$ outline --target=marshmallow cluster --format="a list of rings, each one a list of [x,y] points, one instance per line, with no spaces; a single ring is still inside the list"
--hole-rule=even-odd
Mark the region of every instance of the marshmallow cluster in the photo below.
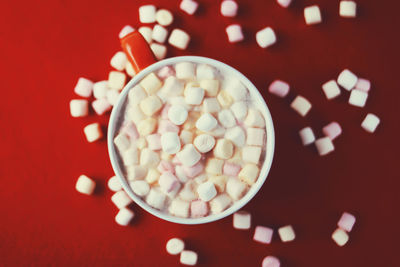
[[[343,246],[348,242],[349,238],[349,234],[353,228],[354,224],[355,224],[356,220],[355,216],[349,213],[345,212],[344,212],[339,220],[337,224],[338,228],[333,232],[332,237],[332,238],[338,246]]]

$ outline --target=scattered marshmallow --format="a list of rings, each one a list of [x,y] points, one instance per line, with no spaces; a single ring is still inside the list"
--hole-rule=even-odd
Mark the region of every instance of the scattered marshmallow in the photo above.
[[[177,255],[181,253],[184,249],[185,245],[183,241],[184,240],[182,240],[178,238],[173,238],[169,240],[166,245],[166,250],[169,254],[173,255]]]
[[[111,200],[118,209],[120,209],[124,208],[133,202],[133,200],[127,195],[125,191],[121,190],[122,191],[118,191],[112,195]]]
[[[171,34],[168,40],[168,43],[173,46],[179,49],[184,50],[187,48],[190,41],[190,36],[184,31],[180,29],[174,29],[171,33]]]
[[[307,25],[311,25],[321,23],[322,21],[322,19],[320,9],[318,5],[315,5],[307,7],[304,10],[304,14],[305,20]]]
[[[118,102],[120,94],[118,90],[108,90],[106,94],[106,98],[109,103],[113,106]]]
[[[114,176],[110,178],[107,183],[108,187],[111,191],[116,192],[122,190],[122,186],[120,181],[118,177],[116,176]]]
[[[172,24],[173,20],[174,19],[172,14],[169,10],[165,9],[158,9],[156,13],[156,19],[157,23],[163,26],[168,26]]]
[[[332,235],[332,239],[335,241],[338,246],[343,246],[348,242],[349,238],[348,234],[343,230],[339,228],[335,230]]]
[[[120,209],[115,218],[116,223],[122,226],[127,226],[134,217],[134,212],[126,208],[121,208],[123,209]]]
[[[299,133],[300,137],[303,144],[305,146],[309,145],[315,142],[315,138],[316,139],[313,131],[311,127],[306,127],[299,131]]]
[[[93,180],[85,175],[80,175],[76,183],[76,185],[75,187],[77,191],[83,194],[89,195],[93,194],[96,184]]]
[[[237,120],[242,121],[247,115],[248,110],[246,102],[242,101],[237,102],[233,103],[231,107],[230,108]]]
[[[201,156],[201,155],[195,148],[192,144],[186,144],[183,149],[176,154],[180,162],[185,166],[189,166],[189,167],[194,165],[200,160]]]
[[[340,3],[340,7],[339,12],[340,16],[347,18],[355,18],[356,16],[356,3],[353,1],[341,1]]]
[[[207,202],[214,198],[217,194],[217,191],[214,184],[210,181],[208,181],[201,184],[197,187],[197,192],[201,200]]]
[[[162,210],[164,206],[166,198],[166,195],[156,188],[152,188],[146,198],[146,203],[152,207],[157,209]]]
[[[213,214],[217,214],[223,212],[230,204],[231,206],[232,201],[230,197],[226,194],[224,193],[215,197],[215,198],[210,201],[210,207],[211,211]]]
[[[244,165],[241,171],[239,172],[238,177],[242,180],[246,182],[247,184],[252,185],[255,183],[258,178],[259,173],[259,169],[257,165],[249,163],[245,165]]]
[[[153,27],[152,34],[152,39],[160,43],[164,43],[166,41],[168,34],[168,30],[162,26],[157,24]]]
[[[135,29],[131,26],[129,25],[125,25],[127,26],[124,26],[121,30],[119,34],[119,38],[121,39],[128,35],[129,34],[135,31]]]
[[[303,117],[307,115],[307,114],[310,110],[312,106],[310,102],[305,98],[304,97],[299,95],[299,96],[296,97],[291,104],[291,108],[293,109]]]
[[[140,102],[140,107],[143,113],[148,116],[152,116],[156,113],[161,110],[162,106],[162,103],[159,97],[155,95],[151,95],[147,97]]]
[[[262,262],[262,267],[280,267],[280,263],[279,259],[273,256],[268,256],[264,258]],[[285,0],[281,0],[279,1],[283,1]]]
[[[263,226],[256,226],[254,234],[253,239],[254,240],[261,243],[266,244],[270,244],[272,239],[273,233],[273,229]]]
[[[168,117],[170,121],[176,125],[182,125],[186,120],[188,116],[188,112],[186,108],[180,105],[172,105],[169,110],[168,113]]]
[[[205,202],[201,200],[196,200],[191,202],[191,216],[195,218],[202,217],[206,216],[207,215],[209,211],[207,202]],[[196,196],[195,197],[196,199]]]
[[[88,142],[90,142],[90,143],[98,140],[102,138],[103,136],[103,134],[99,123],[94,123],[87,125],[84,129],[84,133]]]
[[[220,11],[223,16],[228,17],[234,17],[237,15],[238,9],[238,5],[235,1],[229,0],[225,0],[221,2],[221,6]]]
[[[363,78],[359,78],[355,86],[355,90],[356,89],[366,92],[370,92],[369,91],[371,87],[371,82],[368,80]]]
[[[234,200],[238,200],[242,198],[246,192],[247,188],[247,187],[246,183],[245,183],[240,180],[236,178],[231,178],[227,181],[226,186],[226,193]]]
[[[329,154],[329,153],[334,151],[334,146],[331,139],[328,137],[324,137],[316,140],[315,143],[317,149],[320,156],[323,156]]]
[[[198,7],[198,3],[196,1],[192,0],[182,0],[180,4],[180,9],[187,13],[187,14],[192,15],[195,13]]]
[[[341,217],[337,224],[339,228],[344,230],[348,232],[351,232],[352,229],[356,221],[356,220],[355,216],[349,213],[345,212],[344,212]]]
[[[270,46],[274,44],[277,40],[276,35],[274,31],[271,27],[267,27],[261,30],[256,33],[256,40],[258,44],[261,48],[265,48]]]
[[[278,230],[279,235],[283,243],[284,242],[289,242],[294,240],[295,238],[295,233],[292,226],[290,225],[286,225],[288,226],[280,227]]]
[[[157,59],[157,60],[161,60],[165,58],[167,53],[167,47],[164,45],[156,43],[152,43],[151,45],[150,43],[150,47],[153,53]]]
[[[90,97],[92,93],[93,87],[93,82],[88,79],[82,77],[80,78],[79,78],[77,83],[74,89],[74,92],[78,95],[84,97]]]
[[[225,139],[229,140],[234,143],[235,146],[239,147],[243,147],[245,143],[245,133],[243,129],[239,126],[236,126],[229,129],[225,132]]]
[[[145,26],[143,26],[138,29],[139,32],[149,44],[152,42],[152,28]]]
[[[380,122],[380,119],[375,115],[369,112],[363,121],[361,125],[364,130],[371,133],[375,132],[376,129]]]
[[[124,52],[120,51],[119,51],[111,58],[110,63],[110,65],[114,68],[119,71],[123,71],[125,68],[127,60],[127,58]]]
[[[335,98],[340,95],[341,92],[339,87],[335,80],[330,80],[322,85],[322,88],[327,99],[329,100]]]
[[[126,76],[124,73],[117,71],[112,71],[109,73],[108,80],[108,87],[111,89],[118,90],[122,90],[122,89],[125,85],[126,80]]]
[[[247,130],[247,145],[254,146],[261,146],[264,144],[265,130],[263,129],[257,128],[253,128],[249,127]]]
[[[139,19],[141,23],[154,23],[156,20],[156,7],[153,5],[146,5],[139,7]]]
[[[239,211],[233,214],[233,227],[236,229],[242,230],[246,230],[250,229],[251,225],[251,215],[249,212],[243,211]]]
[[[349,104],[359,107],[364,107],[366,103],[368,97],[368,93],[364,91],[362,91],[358,89],[355,89],[351,91],[351,92],[349,100]]]
[[[109,91],[108,85],[108,81],[104,80],[105,81],[101,81],[94,83],[93,88],[93,96],[97,99],[105,98],[107,94],[108,89]]]
[[[106,100],[108,99],[103,98],[101,99],[97,99],[92,102],[92,105],[93,109],[97,115],[102,115],[106,113],[106,112],[111,110],[112,108],[111,104]]]
[[[185,101],[188,103],[186,104],[195,105],[199,105],[202,103],[204,96],[205,93],[203,88],[197,87],[189,87],[184,90]]]
[[[187,250],[183,250],[180,255],[180,263],[184,265],[188,265],[193,266],[197,264],[198,256],[196,252]]]
[[[166,132],[161,135],[161,146],[163,151],[168,154],[175,154],[180,151],[181,145],[179,137],[177,133],[175,132]]]
[[[79,99],[75,99],[70,101],[70,113],[72,117],[84,117],[88,115],[89,111],[88,106],[88,102],[87,100]]]
[[[241,26],[238,24],[233,24],[226,27],[226,34],[227,32],[229,42],[234,43],[239,42],[244,40],[244,37]]]
[[[338,137],[342,133],[342,129],[340,125],[336,122],[332,122],[324,127],[323,127],[322,131],[324,135],[328,137],[332,140],[333,140]]]
[[[289,7],[290,3],[291,5],[292,0],[277,0],[277,3],[281,6],[285,8]]]
[[[200,116],[200,117],[196,122],[196,128],[204,132],[209,132],[213,130],[217,125],[218,123],[216,119],[209,113],[204,113],[204,114]]]
[[[337,81],[337,83],[345,89],[349,91],[353,89],[357,83],[358,79],[358,77],[348,69],[344,69],[339,75]]]
[[[193,144],[199,152],[204,153],[206,153],[212,150],[215,144],[215,138],[212,136],[208,134],[201,134],[197,136],[196,137],[193,142]]]
[[[270,93],[282,98],[288,95],[290,89],[290,85],[287,83],[283,81],[279,80],[276,80],[272,82],[269,87],[269,91]]]
[[[173,199],[175,200],[172,200],[168,210],[169,210],[170,214],[174,215],[175,216],[185,218],[189,217],[190,206],[190,202],[178,199]]]
[[[234,148],[233,144],[230,140],[222,138],[223,139],[218,139],[213,150],[215,157],[222,159],[228,159],[232,157]]]

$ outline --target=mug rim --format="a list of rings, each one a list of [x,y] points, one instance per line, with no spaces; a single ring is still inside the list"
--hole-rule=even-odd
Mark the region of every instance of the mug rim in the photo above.
[[[245,205],[255,196],[267,179],[273,161],[275,146],[275,136],[272,116],[264,99],[256,87],[247,77],[237,70],[229,65],[220,61],[206,57],[196,56],[179,56],[162,60],[150,65],[135,75],[125,86],[121,92],[117,102],[114,106],[111,113],[108,126],[107,137],[107,143],[108,151],[112,167],[115,174],[119,179],[124,190],[133,201],[147,212],[159,218],[170,222],[189,225],[200,224],[216,221],[226,217],[241,209]],[[132,88],[148,74],[165,66],[175,64],[182,61],[200,64],[207,64],[217,68],[219,70],[227,70],[231,73],[243,83],[249,91],[252,101],[257,100],[257,107],[264,117],[266,126],[265,126],[267,141],[266,140],[265,158],[256,181],[242,198],[234,202],[231,206],[220,213],[197,218],[184,218],[171,215],[152,207],[145,202],[145,200],[137,196],[132,190],[127,179],[125,179],[118,160],[117,151],[114,144],[114,139],[117,125],[121,109],[125,103],[129,90]]]

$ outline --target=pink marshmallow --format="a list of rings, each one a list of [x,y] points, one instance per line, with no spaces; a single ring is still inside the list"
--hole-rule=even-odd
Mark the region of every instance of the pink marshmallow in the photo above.
[[[244,38],[242,31],[242,29],[240,25],[238,24],[231,24],[233,25],[229,25],[226,29],[226,34],[227,32],[229,42],[234,43],[242,41]]]
[[[148,145],[148,148],[152,150],[160,150],[161,148],[161,135],[157,133],[149,135],[146,137]]]
[[[273,256],[268,256],[264,258],[262,262],[262,267],[280,267],[280,263],[279,259]]]
[[[157,170],[161,173],[168,172],[172,172],[170,173],[175,174],[175,169],[174,165],[170,162],[165,160],[161,160],[158,166],[157,165]]]
[[[186,166],[183,167],[183,170],[187,177],[192,178],[196,177],[197,176],[201,173],[202,173],[203,169],[204,169],[204,165],[200,162],[199,162],[194,165],[190,167]]]
[[[238,173],[240,172],[241,166],[233,163],[227,162],[226,161],[223,167],[223,171],[224,175],[237,177]]]
[[[136,126],[133,122],[129,122],[125,124],[124,124],[121,130],[121,132],[125,134],[130,137],[131,140],[135,140],[139,138],[139,134],[137,130]]]
[[[344,212],[341,217],[337,224],[339,228],[340,228],[348,232],[350,232],[352,229],[356,221],[356,220],[355,216],[349,213],[345,212]]]
[[[221,4],[221,8],[220,10],[222,15],[226,17],[235,17],[237,13],[238,9],[238,5],[235,1],[229,0],[223,0]]]
[[[187,14],[192,15],[195,13],[198,7],[198,3],[196,1],[190,0],[182,0],[182,2],[180,4],[180,9],[186,12]]]
[[[167,120],[168,118],[168,112],[171,106],[170,104],[166,104],[163,108],[161,112],[161,118]]]
[[[110,103],[104,98],[100,98],[102,99],[97,99],[92,102],[92,106],[97,115],[102,115],[106,113],[108,111],[112,109],[112,107]]]
[[[370,92],[369,91],[371,87],[371,82],[368,80],[363,78],[359,78],[355,86],[355,90],[356,89],[366,92]]]
[[[283,81],[279,80],[276,80],[272,82],[269,87],[269,91],[270,93],[282,98],[286,96],[289,92],[290,88],[289,84]]]
[[[179,133],[179,126],[176,125],[171,122],[172,121],[166,120],[161,120],[159,123],[158,130],[157,132],[161,134],[165,133],[166,132],[174,132]]]
[[[273,231],[273,229],[267,227],[261,226],[257,226],[254,233],[253,240],[265,244],[270,244],[272,239]]]
[[[82,77],[80,78],[79,78],[77,83],[74,89],[74,92],[78,95],[84,97],[90,97],[92,93],[94,83],[88,79]]]
[[[161,175],[158,182],[160,186],[160,187],[164,192],[168,193],[172,191],[179,186],[179,181],[173,173],[169,172],[165,172],[161,174]]]
[[[209,212],[208,204],[205,202],[201,200],[196,200],[191,202],[191,216],[194,217],[202,217],[206,216]]]
[[[322,130],[325,136],[329,137],[332,141],[333,140],[339,136],[342,132],[341,126],[336,122],[331,122],[331,123],[325,126]]]
[[[164,66],[164,67],[160,69],[157,73],[157,75],[159,78],[166,79],[167,77],[175,75],[175,73],[173,69],[168,66]]]

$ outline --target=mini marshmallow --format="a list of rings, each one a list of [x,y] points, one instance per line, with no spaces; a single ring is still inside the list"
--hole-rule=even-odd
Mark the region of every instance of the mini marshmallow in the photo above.
[[[205,94],[204,89],[203,89],[199,87],[189,87],[185,89],[184,94],[185,100],[187,104],[194,105],[200,105],[202,102]]]
[[[210,202],[210,207],[211,211],[213,214],[217,214],[222,212],[231,205],[232,201],[230,197],[226,194],[224,193],[217,196],[213,199]]]
[[[178,105],[172,105],[169,110],[168,113],[168,117],[170,121],[176,125],[182,125],[186,120],[188,116],[188,112],[186,108],[182,106]]]
[[[84,97],[90,97],[92,93],[93,87],[93,82],[88,79],[82,77],[80,78],[79,78],[77,83],[74,89],[74,92],[78,95]]]
[[[90,124],[85,127],[84,128],[84,133],[88,142],[90,142],[90,143],[98,140],[102,138],[103,136],[103,134],[99,123],[93,123],[91,124]]]
[[[265,48],[270,46],[274,44],[277,40],[276,35],[274,31],[271,27],[267,27],[261,30],[256,33],[256,40],[258,44],[261,48]]]
[[[202,106],[203,112],[210,113],[214,113],[219,111],[220,110],[220,106],[217,99],[214,97],[209,97],[211,98],[206,98],[203,100],[203,104]]]
[[[103,98],[101,99],[97,99],[92,102],[92,107],[96,114],[98,115],[102,115],[106,113],[108,111],[112,109],[112,108],[111,104],[106,100],[108,99]]]
[[[201,200],[207,202],[214,198],[217,194],[217,191],[213,182],[208,181],[201,184],[197,187],[197,192]]]
[[[355,86],[355,90],[356,89],[366,92],[370,92],[369,91],[371,87],[371,82],[368,80],[363,78],[359,78]]]
[[[152,188],[146,198],[146,203],[156,209],[162,210],[163,209],[166,198],[166,194],[165,196],[161,191],[156,188]]]
[[[130,210],[125,208],[121,208],[123,209],[120,209],[115,218],[115,222],[118,224],[122,226],[127,226],[134,217],[134,213]]]
[[[317,150],[320,156],[323,156],[329,154],[329,153],[334,151],[334,147],[332,141],[329,137],[324,137],[316,140],[315,143]]]
[[[215,144],[215,138],[212,136],[208,134],[201,134],[197,136],[196,137],[193,142],[193,143],[197,150],[202,153],[206,153],[212,150]]]
[[[175,132],[166,132],[161,135],[161,144],[162,150],[166,153],[171,154],[175,154],[180,151],[181,145],[179,137],[177,133]]]
[[[339,87],[335,80],[330,80],[322,85],[322,88],[327,99],[329,100],[335,98],[340,95],[341,92]]]
[[[335,230],[332,235],[332,239],[335,241],[338,246],[343,246],[348,242],[349,238],[348,234],[343,230],[339,228]]]
[[[242,180],[246,182],[247,184],[252,185],[255,183],[258,178],[259,173],[259,169],[257,165],[248,163],[250,164],[248,164],[244,165],[241,171],[239,172],[238,177]]]
[[[184,200],[188,201],[192,201],[198,199],[198,197],[196,191],[197,184],[195,182],[191,181],[188,182],[184,184],[184,188],[179,192],[179,197]],[[193,212],[192,215],[193,217]]]
[[[147,147],[147,142],[145,138],[143,137],[138,138],[135,142],[135,145],[137,149],[142,149],[146,147]]]
[[[206,165],[206,167],[205,171],[207,174],[220,175],[222,174],[222,172],[224,161],[220,159],[214,158],[208,158]]]
[[[328,137],[332,140],[333,140],[339,136],[342,132],[341,126],[336,122],[332,122],[324,127],[323,127],[322,131],[324,135]]]
[[[94,83],[93,88],[93,96],[97,99],[105,98],[108,90],[109,90],[108,85],[108,81],[106,80],[102,81],[101,81]]]
[[[241,101],[246,99],[247,95],[247,89],[237,78],[233,77],[228,77],[223,85],[224,88],[235,101]]]
[[[160,120],[158,129],[158,133],[162,134],[166,132],[173,132],[178,133],[179,131],[179,127],[174,124],[168,120]]]
[[[220,11],[223,16],[228,17],[235,17],[238,11],[238,5],[235,1],[229,0],[225,0],[221,2],[221,6]]]
[[[166,250],[169,254],[173,255],[177,255],[181,253],[184,249],[185,246],[183,240],[182,240],[178,238],[173,238],[169,240],[166,245]]]
[[[168,200],[173,200],[179,192],[181,188],[181,184],[179,182],[178,185],[170,192],[165,192],[165,193],[168,198]]]
[[[175,199],[173,200],[172,200],[168,210],[170,213],[171,214],[178,217],[187,218],[189,217],[190,202],[184,201],[179,199]]]
[[[224,108],[228,108],[232,105],[233,101],[233,99],[230,95],[226,90],[222,90],[218,93],[217,98],[217,99],[221,107],[222,106]]]
[[[147,173],[147,174],[145,178],[145,182],[146,181],[150,184],[152,184],[158,181],[158,180],[160,176],[160,174],[156,169],[150,168]]]
[[[117,71],[112,71],[109,73],[108,80],[108,86],[110,89],[119,90],[120,92],[125,85],[126,80],[126,76],[124,73]]]
[[[190,41],[190,37],[187,33],[180,29],[174,29],[171,34],[168,40],[168,43],[173,46],[179,49],[184,50],[186,49]]]
[[[133,202],[133,200],[127,195],[125,191],[122,190],[117,192],[112,195],[111,200],[118,209],[120,209],[124,208]]]
[[[115,192],[122,190],[122,186],[120,181],[118,177],[116,176],[114,176],[110,178],[107,183],[108,188],[112,191]]]
[[[238,200],[242,198],[246,192],[247,188],[247,187],[246,183],[243,182],[236,178],[231,178],[227,181],[226,186],[226,193],[234,200]]]
[[[257,146],[244,146],[242,150],[242,157],[243,161],[250,163],[258,164],[260,159],[262,150],[261,147]]]
[[[128,35],[129,34],[135,31],[135,29],[131,26],[129,25],[125,25],[127,26],[124,26],[121,30],[119,34],[119,38],[121,39]]]
[[[122,158],[122,160],[125,166],[127,166],[140,163],[139,162],[139,156],[138,149],[134,146],[133,146],[123,151],[124,150],[119,150]],[[117,142],[121,142],[120,141],[118,138],[117,141]],[[115,143],[117,144],[119,143]],[[122,152],[124,153],[121,153]]]
[[[232,157],[234,148],[233,144],[230,140],[226,139],[222,138],[224,139],[218,139],[215,146],[213,150],[215,158],[216,157],[222,159],[228,159]]]
[[[337,83],[345,89],[349,91],[353,89],[355,86],[358,80],[358,77],[348,69],[344,69],[339,75],[337,79]]]
[[[144,26],[138,29],[139,32],[149,44],[152,42],[152,28],[145,26]]]
[[[270,244],[272,239],[273,233],[273,229],[263,226],[256,226],[254,234],[253,239],[254,240],[261,243],[266,244]]]
[[[196,70],[196,74],[197,80],[207,80],[214,79],[215,77],[215,71],[213,67],[206,64],[198,64]]]
[[[226,130],[223,126],[219,125],[217,125],[217,127],[213,130],[210,132],[208,132],[209,134],[219,138],[224,137],[224,135],[226,131]]]
[[[108,90],[106,94],[106,98],[109,103],[113,106],[118,102],[120,94],[118,90]]]
[[[138,126],[139,123],[147,117],[143,114],[143,113],[139,106],[140,105],[129,105],[127,112],[127,117]],[[111,90],[109,91],[113,91],[115,90]]]
[[[226,162],[229,162],[235,164],[242,165],[243,162],[242,157],[242,149],[240,148],[236,148],[235,151],[234,155]]]
[[[114,68],[119,71],[123,71],[125,68],[127,60],[127,58],[124,52],[120,51],[119,51],[111,58],[110,63],[110,65]]]
[[[158,112],[162,107],[162,103],[159,97],[155,95],[151,95],[147,97],[140,102],[140,107],[143,113],[148,116],[151,116]]]
[[[214,175],[210,177],[209,177],[208,181],[212,182],[216,188],[218,192],[223,193],[225,190],[226,183],[227,181],[227,177],[222,175]]]
[[[232,112],[228,109],[224,109],[218,113],[218,119],[221,125],[226,128],[230,128],[236,125],[236,120]]]
[[[235,127],[228,129],[225,133],[225,139],[229,140],[234,143],[235,146],[239,147],[243,147],[245,143],[245,139],[246,139],[244,130],[239,126],[235,126]]]
[[[204,114],[200,116],[200,117],[196,122],[196,128],[204,132],[209,132],[213,130],[217,125],[218,123],[216,119],[210,114],[208,113],[204,113]]]
[[[161,87],[162,85],[162,83],[158,77],[153,72],[149,74],[144,78],[140,81],[140,85],[147,93],[149,95],[155,94]]]
[[[344,212],[341,217],[337,224],[339,228],[340,228],[348,232],[351,232],[352,229],[356,221],[356,220],[355,216],[349,213],[345,212]]]
[[[200,160],[201,156],[201,155],[195,148],[192,144],[186,144],[183,149],[176,154],[180,162],[185,166],[189,166],[189,167],[194,165]]]
[[[96,184],[93,180],[85,175],[80,175],[76,183],[75,188],[77,191],[83,194],[89,195],[93,194]]]
[[[114,143],[118,149],[119,153],[120,152],[124,151],[128,149],[130,145],[130,141],[128,137],[125,134],[121,133],[114,138]]]
[[[376,129],[380,122],[380,119],[375,115],[369,112],[363,121],[361,125],[362,128],[368,132],[371,133],[375,132]]]
[[[312,106],[310,102],[305,98],[304,97],[299,95],[293,101],[290,106],[293,109],[299,114],[304,117],[304,116],[308,115],[307,114],[310,110]]]
[[[318,5],[314,5],[312,6],[306,7],[304,10],[304,14],[305,20],[307,25],[311,25],[321,23],[322,21],[320,9]]]
[[[139,8],[139,19],[141,23],[154,23],[156,20],[156,7],[153,5],[144,5],[140,7]]]
[[[157,24],[153,27],[152,34],[152,39],[156,41],[156,42],[163,43],[166,41],[168,34],[168,30],[162,26]]]
[[[198,176],[193,179],[197,184],[198,185],[203,183],[207,180],[207,176],[204,174],[202,174]]]
[[[188,265],[193,266],[197,264],[198,256],[196,252],[187,250],[183,250],[180,255],[180,263],[184,265]],[[186,1],[188,0],[183,0]]]
[[[279,259],[273,256],[268,256],[264,258],[262,262],[262,267],[280,267],[280,263]],[[290,0],[277,0],[280,1],[292,1]]]
[[[140,154],[140,165],[143,166],[155,167],[159,164],[160,160],[159,155],[158,153],[148,148],[143,148]]]
[[[339,13],[341,17],[350,18],[355,18],[356,16],[356,3],[353,1],[342,1],[341,0],[340,5]]]
[[[240,172],[241,167],[240,165],[229,162],[225,162],[223,168],[223,174],[229,176],[237,177],[239,172]]]
[[[123,125],[121,129],[121,133],[123,133],[129,137],[130,139],[135,140],[139,138],[139,134],[137,130],[136,125],[132,122],[127,122],[127,123]]]
[[[133,165],[126,167],[127,177],[128,180],[131,181],[139,179],[143,179],[147,174],[147,168],[142,166],[135,165],[131,166]]]
[[[306,127],[299,131],[299,135],[304,146],[314,143],[315,139],[316,139],[314,134],[311,128],[310,127]]]
[[[169,161],[165,160],[161,160],[157,167],[157,170],[161,173],[167,172],[171,172],[171,173],[175,174],[175,168],[174,164],[173,164]]]
[[[191,108],[191,106],[186,103],[184,97],[182,96],[176,96],[174,97],[169,97],[169,99],[168,99],[170,104],[173,105],[180,105],[184,107],[188,110],[192,109]]]
[[[253,108],[248,110],[246,120],[245,118],[244,123],[247,127],[251,127],[264,128],[265,126],[265,120],[263,116],[259,110]]]
[[[191,211],[191,217],[196,218],[207,216],[207,215],[209,211],[207,202],[201,201],[202,200],[191,201],[190,213]]]
[[[172,24],[173,20],[174,19],[172,14],[169,10],[165,9],[158,9],[156,13],[156,19],[157,23],[163,26],[168,26]]]
[[[146,138],[148,145],[149,149],[154,150],[160,150],[162,148],[161,143],[161,135],[157,133],[149,135]]]
[[[180,4],[180,9],[187,13],[187,14],[192,15],[195,13],[198,7],[198,3],[196,1],[190,0],[182,0]]]
[[[183,167],[183,170],[186,176],[190,178],[193,178],[197,176],[202,173],[204,169],[204,165],[200,162],[199,162],[194,165],[190,167],[186,166]]]
[[[156,43],[152,43],[151,45],[150,43],[150,47],[154,55],[156,56],[157,60],[161,60],[165,58],[167,53],[167,47],[164,45]]]
[[[87,116],[89,111],[88,106],[88,102],[87,100],[79,99],[75,99],[70,101],[70,112],[72,117],[82,117]]]
[[[290,3],[291,5],[292,0],[277,0],[277,2],[280,6],[285,8],[289,7]],[[265,267],[264,264],[263,267]]]
[[[241,121],[247,116],[248,110],[246,102],[242,101],[237,102],[233,103],[231,107],[230,108],[234,115],[238,121]]]
[[[264,143],[265,135],[265,131],[264,129],[254,128],[249,127],[248,129],[247,127],[247,145],[254,146],[262,146]]]
[[[193,136],[194,138],[193,132],[186,130],[182,130],[180,134],[180,137],[181,143],[185,145],[185,144],[189,144],[193,142]],[[197,147],[196,147],[199,151],[200,152],[201,152]]]
[[[168,114],[169,108],[172,106],[169,104],[165,104],[162,109],[161,111],[161,115],[160,113],[162,119],[167,120],[168,118]]]
[[[205,91],[205,95],[208,97],[213,97],[217,96],[219,88],[219,81],[215,79],[206,79],[200,81],[200,87],[204,89]]]
[[[282,98],[288,95],[290,89],[290,85],[287,83],[283,81],[279,80],[276,80],[272,82],[269,87],[269,91],[270,93]]]
[[[170,76],[166,78],[163,86],[160,90],[160,94],[162,92],[165,96],[169,97],[174,96],[181,96],[184,90],[184,82],[180,80],[173,76]]]
[[[289,242],[294,240],[295,238],[295,233],[292,226],[290,225],[286,225],[288,226],[280,227],[278,230],[279,235],[282,242]]]
[[[250,229],[251,225],[251,215],[249,212],[243,211],[239,211],[233,214],[233,227],[236,229],[242,230],[246,230]]]
[[[155,131],[157,124],[157,120],[153,118],[150,117],[143,120],[138,123],[137,128],[138,131],[141,136],[146,136],[153,133]]]
[[[239,42],[244,40],[244,37],[241,26],[238,24],[233,24],[226,27],[226,32],[230,43],[234,43]]]
[[[185,183],[190,179],[186,175],[184,167],[185,169],[185,167],[180,165],[176,165],[174,170],[175,172],[176,177],[178,178],[180,182]],[[197,164],[193,165],[196,166],[196,165]]]
[[[176,77],[179,79],[189,80],[195,78],[195,67],[194,63],[190,62],[180,62],[175,65]]]
[[[348,103],[354,106],[360,107],[364,107],[366,103],[368,97],[368,93],[365,92],[357,89],[355,89],[351,91],[350,97]]]
[[[125,68],[126,73],[131,77],[135,76],[136,74],[136,72],[133,68],[132,64],[128,61],[127,62]]]

